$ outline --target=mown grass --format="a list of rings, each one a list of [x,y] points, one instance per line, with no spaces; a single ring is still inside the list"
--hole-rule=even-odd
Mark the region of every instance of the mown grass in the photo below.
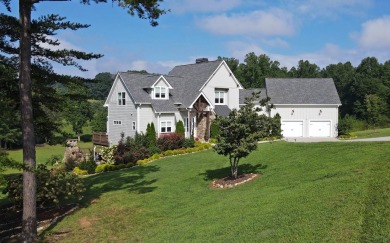
[[[259,145],[259,149],[241,162],[240,172],[251,172],[262,173],[261,177],[232,189],[217,190],[208,188],[212,179],[224,177],[229,174],[228,161],[211,151],[162,159],[143,167],[97,175],[85,178],[87,190],[82,209],[62,220],[45,233],[67,232],[63,242],[191,242],[343,242],[390,242],[390,176],[390,158],[389,143],[293,143],[278,142]]]
[[[355,137],[357,138],[370,138],[381,137],[390,136],[390,128],[384,128],[380,129],[374,129],[361,131],[355,132],[352,133],[357,136]]]

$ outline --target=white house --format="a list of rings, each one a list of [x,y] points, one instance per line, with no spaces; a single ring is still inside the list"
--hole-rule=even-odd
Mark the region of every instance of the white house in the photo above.
[[[158,135],[174,132],[176,123],[180,120],[184,122],[187,138],[192,133],[194,137],[203,138],[208,135],[210,124],[215,115],[227,116],[232,109],[238,108],[243,104],[244,98],[250,95],[254,90],[245,90],[229,68],[224,60],[210,61],[202,57],[193,64],[175,66],[167,75],[145,74],[130,72],[121,72],[116,75],[114,82],[105,103],[108,108],[107,128],[108,140],[110,144],[116,144],[120,140],[122,132],[126,136],[132,136],[137,132],[146,132],[147,124],[153,122]],[[337,136],[338,110],[340,102],[332,79],[266,79],[266,89],[262,90],[262,97],[269,96],[276,109],[272,110],[270,116],[279,113],[282,118],[282,127],[284,136],[326,136],[333,137]],[[308,93],[311,95],[301,96]]]

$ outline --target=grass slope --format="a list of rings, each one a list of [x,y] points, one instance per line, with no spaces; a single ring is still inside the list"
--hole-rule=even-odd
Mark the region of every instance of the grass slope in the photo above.
[[[68,232],[62,240],[66,242],[189,242],[241,241],[258,242],[352,242],[361,241],[384,242],[390,241],[390,176],[390,160],[389,143],[318,143],[314,144],[277,142],[259,145],[259,149],[241,162],[240,172],[256,172],[264,174],[251,182],[232,189],[215,190],[208,187],[213,178],[220,178],[229,174],[228,161],[211,151],[163,159],[144,167],[92,176],[85,179],[88,188],[84,208],[65,218],[46,233]]]
[[[374,138],[379,137],[390,136],[390,128],[381,128],[383,129],[367,130],[355,132],[352,133],[357,136],[355,137],[357,138]]]

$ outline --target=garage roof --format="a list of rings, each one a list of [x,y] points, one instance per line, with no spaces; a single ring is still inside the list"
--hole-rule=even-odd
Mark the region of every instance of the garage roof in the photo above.
[[[266,86],[267,96],[271,98],[270,103],[275,104],[334,104],[341,105],[341,104],[333,79],[331,78],[284,78],[286,79],[278,78],[266,78]]]

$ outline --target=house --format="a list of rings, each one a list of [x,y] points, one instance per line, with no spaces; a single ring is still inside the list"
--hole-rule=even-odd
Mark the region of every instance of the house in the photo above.
[[[116,76],[113,84],[105,103],[108,108],[107,127],[108,140],[110,144],[116,144],[120,139],[123,133],[125,137],[134,136],[136,132],[146,132],[147,124],[153,122],[158,136],[169,133],[174,132],[176,123],[180,120],[184,123],[186,137],[194,136],[202,139],[209,136],[209,125],[216,115],[227,116],[232,109],[237,109],[244,104],[244,98],[250,96],[254,90],[245,90],[229,68],[224,60],[209,61],[204,57],[192,64],[176,66],[166,75],[154,74],[145,74],[133,72],[119,72]],[[266,89],[260,90],[263,97],[269,96],[276,109],[269,114],[265,110],[264,113],[272,116],[278,112],[282,117],[282,128],[285,136],[337,136],[337,126],[339,99],[332,79],[266,79]],[[322,132],[329,123],[331,128],[330,134]],[[302,92],[308,96],[301,96]]]

